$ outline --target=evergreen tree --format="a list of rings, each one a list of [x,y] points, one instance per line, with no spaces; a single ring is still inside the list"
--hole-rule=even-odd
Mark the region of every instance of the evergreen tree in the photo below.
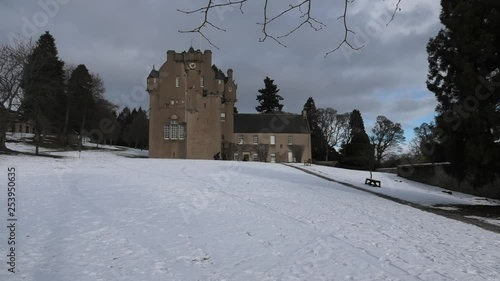
[[[129,129],[127,133],[128,134],[127,139],[129,139],[131,145],[135,148],[141,147],[141,149],[147,145],[149,130],[149,121],[147,117],[146,111],[145,111],[140,108],[137,110],[134,109],[132,112],[132,121]]]
[[[360,111],[356,109],[354,109],[351,114],[350,116],[349,125],[351,129],[351,133],[354,137],[354,134],[362,132],[365,132],[364,122],[362,117]]]
[[[72,132],[77,132],[80,136],[85,128],[85,123],[88,117],[89,108],[94,102],[92,95],[92,78],[88,70],[85,65],[81,64],[74,69],[68,82],[68,97],[71,101],[69,109],[69,127]]]
[[[427,47],[429,67],[429,71],[427,83],[428,89],[434,93],[438,101],[436,123],[439,133],[439,141],[442,145],[446,159],[452,164],[448,172],[460,180],[469,180],[476,186],[480,186],[500,175],[500,150],[499,145],[496,141],[495,131],[500,123],[500,77],[499,73],[500,61],[500,9],[497,1],[441,0],[442,10],[440,17],[441,22],[444,26],[435,37],[430,40]]]
[[[319,126],[318,113],[315,103],[314,99],[311,97],[309,97],[305,104],[303,108],[306,112],[308,122],[311,133],[311,142],[312,158],[316,160],[323,160],[325,156],[325,150],[323,144],[325,142],[325,138]]]
[[[365,131],[363,119],[359,110],[356,109],[350,114],[349,127],[350,136],[343,147],[342,154],[342,158],[340,162],[341,166],[348,168],[365,169],[369,169],[374,161],[374,152],[373,147],[367,134]]]
[[[260,105],[256,107],[256,110],[261,113],[266,113],[281,112],[283,107],[280,103],[284,98],[278,95],[279,90],[275,84],[273,80],[268,77],[264,78],[265,87],[259,90],[260,95],[257,95],[257,100]]]
[[[59,59],[55,40],[49,32],[47,32],[40,36],[33,51],[29,57],[23,73],[22,87],[24,91],[24,96],[21,107],[21,111],[26,118],[34,122],[36,153],[38,153],[38,145],[40,141],[40,133],[46,134],[51,132],[58,133],[62,132],[63,128],[65,109],[64,74],[64,62]]]

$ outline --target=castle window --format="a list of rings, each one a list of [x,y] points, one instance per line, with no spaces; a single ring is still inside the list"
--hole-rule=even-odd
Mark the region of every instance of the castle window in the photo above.
[[[218,80],[218,84],[222,84],[222,80]]]
[[[244,136],[243,135],[239,135],[238,142],[238,144],[242,145],[244,142]]]
[[[225,122],[225,118],[226,116],[225,112],[221,112],[221,122]]]
[[[185,127],[182,125],[178,125],[179,127],[179,139],[182,140],[184,139],[185,133]]]
[[[202,75],[200,78],[200,87],[204,87],[205,85],[204,81],[204,77]]]
[[[157,79],[155,77],[153,80],[154,85],[155,84],[157,83]]]
[[[258,144],[258,135],[254,135],[253,138],[253,144],[256,145]]]
[[[171,106],[172,105],[176,104],[175,103],[175,102],[172,98],[170,101]]]
[[[232,92],[232,87],[230,85],[228,88],[229,93],[230,92]]]
[[[183,125],[178,124],[178,120],[171,120],[169,124],[167,122],[164,126],[164,139],[176,140],[178,139],[183,140],[185,136],[185,126]]]
[[[176,86],[176,87],[180,87],[180,76],[176,76],[176,82],[175,80]]]
[[[271,145],[275,145],[276,143],[276,139],[275,135],[271,135],[270,138],[270,143]]]
[[[288,145],[293,145],[293,137],[294,136],[290,135],[288,137]]]
[[[236,161],[240,160],[239,159],[239,157],[238,153],[234,153],[233,159]]]
[[[259,161],[259,158],[257,153],[254,153],[253,155],[253,159],[251,160],[255,161]]]
[[[170,139],[175,140],[173,139],[178,139],[179,133],[179,127],[176,123],[175,125],[171,124],[170,127]]]
[[[166,124],[164,126],[164,139],[170,139],[170,125]]]
[[[274,154],[271,154],[271,163],[276,163],[276,154],[272,153]]]

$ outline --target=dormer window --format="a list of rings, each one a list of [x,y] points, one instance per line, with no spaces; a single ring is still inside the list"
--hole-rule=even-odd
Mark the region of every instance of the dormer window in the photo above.
[[[232,92],[232,87],[230,85],[228,88],[229,93],[230,92]]]

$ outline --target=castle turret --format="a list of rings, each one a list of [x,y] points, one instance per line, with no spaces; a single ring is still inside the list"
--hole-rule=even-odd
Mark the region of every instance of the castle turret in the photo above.
[[[147,91],[151,94],[153,94],[156,90],[158,86],[159,81],[159,71],[155,70],[154,65],[153,68],[147,78]]]

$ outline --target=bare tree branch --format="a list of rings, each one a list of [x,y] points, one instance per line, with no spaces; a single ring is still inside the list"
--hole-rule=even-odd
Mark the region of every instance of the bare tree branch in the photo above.
[[[262,31],[263,37],[259,38],[259,42],[265,42],[268,38],[286,48],[286,45],[280,40],[294,33],[305,25],[307,25],[315,31],[319,31],[328,26],[315,18],[312,14],[312,0],[299,0],[299,4],[289,4],[288,7],[274,16],[270,16],[268,9],[270,0],[263,0],[263,18],[262,22],[257,22],[257,24],[262,26]],[[210,11],[231,6],[239,6],[240,13],[243,13],[243,5],[249,0],[226,0],[223,2],[218,2],[215,0],[206,0],[207,4],[202,7],[190,10],[185,10],[177,9],[177,11],[188,15],[190,14],[199,13],[203,14],[203,19],[202,23],[193,29],[185,30],[179,30],[180,33],[197,33],[207,41],[212,46],[219,49],[209,38],[204,32],[204,29],[212,27],[217,30],[225,32],[227,30],[212,23],[209,18]],[[274,35],[268,31],[269,26],[277,20],[294,11],[295,10],[299,11],[301,22],[287,32],[281,35]],[[336,51],[345,45],[354,50],[360,50],[364,46],[354,46],[349,40],[349,34],[355,34],[355,32],[348,27],[347,19],[348,5],[353,3],[355,0],[344,0],[344,5],[343,14],[337,18],[343,20],[344,38],[335,49],[329,51],[325,54],[325,58],[330,54]],[[401,0],[398,0],[395,8],[389,21],[386,25],[393,21],[396,13],[401,10],[400,7]],[[303,7],[308,7],[304,12]]]
[[[394,19],[395,15],[399,9],[400,12],[401,9],[399,7],[401,0],[398,0],[398,1],[394,10],[392,14],[391,18],[386,25],[387,27]]]
[[[196,9],[187,11],[178,9],[176,10],[185,14],[191,14],[200,12],[200,13],[204,14],[204,19],[202,23],[197,27],[193,29],[189,30],[179,30],[180,33],[197,33],[205,39],[209,44],[217,49],[219,49],[203,32],[203,28],[210,26],[220,31],[226,31],[226,30],[217,26],[210,22],[208,18],[209,16],[209,11],[213,9],[227,6],[238,5],[242,14],[243,12],[242,7],[244,3],[249,0],[242,0],[236,1],[230,0],[226,3],[213,3],[213,0],[208,0],[208,4],[206,6]]]
[[[355,50],[359,50],[365,46],[355,47],[348,41],[348,37],[349,33],[355,34],[355,32],[349,29],[347,23],[347,18],[348,4],[353,2],[355,0],[345,0],[344,10],[343,15],[338,18],[337,20],[342,18],[343,19],[344,31],[344,38],[342,42],[334,49],[326,53],[324,57],[325,58],[330,54],[338,50],[341,46],[345,44],[349,46],[351,49]]]

